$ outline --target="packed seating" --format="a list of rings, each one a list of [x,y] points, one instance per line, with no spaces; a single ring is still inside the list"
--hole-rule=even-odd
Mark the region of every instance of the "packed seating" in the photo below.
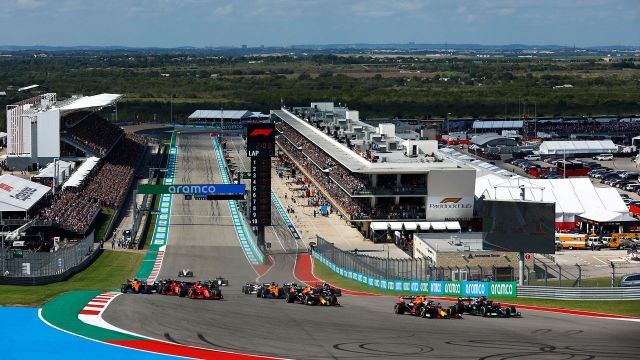
[[[321,188],[321,190],[331,197],[353,219],[364,219],[368,218],[379,219],[403,218],[408,219],[425,218],[425,206],[418,204],[388,205],[382,204],[373,208],[365,201],[360,200],[351,196],[356,194],[365,192],[368,187],[368,183],[364,178],[350,172],[343,166],[335,163],[326,153],[300,135],[296,134],[295,130],[285,124],[280,124],[277,129],[287,137],[279,136],[277,142],[293,159],[280,158],[286,167],[294,166],[293,161],[303,168]],[[312,202],[317,205],[325,203],[323,199],[317,199]],[[420,182],[420,178],[415,178],[416,183]],[[316,198],[322,196],[315,193]]]
[[[63,134],[69,137],[74,141],[88,148],[99,156],[105,156],[122,135],[123,131],[120,127],[112,124],[98,115],[94,114],[90,114],[82,121],[73,127],[66,130]]]
[[[581,121],[580,122],[566,121],[551,122],[539,121],[536,125],[537,131],[553,134],[558,137],[568,137],[573,134],[636,134],[640,133],[640,122],[636,121],[620,121],[614,120],[609,122]]]
[[[85,179],[82,187],[74,190],[67,190],[55,197],[51,206],[43,209],[40,214],[41,219],[48,220],[63,228],[83,234],[90,226],[101,207],[116,208],[121,205],[125,198],[129,184],[133,177],[136,168],[143,155],[147,140],[138,135],[126,134],[109,155],[98,164]]]

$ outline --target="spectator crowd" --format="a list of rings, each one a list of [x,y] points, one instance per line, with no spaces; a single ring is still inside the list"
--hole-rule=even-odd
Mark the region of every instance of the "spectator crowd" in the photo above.
[[[112,124],[98,115],[94,114],[90,114],[79,123],[63,132],[63,134],[69,137],[74,141],[88,148],[101,157],[106,156],[109,151],[122,135],[123,131],[120,127]]]
[[[40,211],[39,219],[47,220],[65,229],[79,233],[85,233],[102,207],[115,208],[119,207],[125,199],[129,183],[133,179],[135,170],[144,153],[146,141],[143,137],[133,134],[126,134],[110,153],[87,175],[80,186],[75,188],[68,188],[54,197],[50,206]]]

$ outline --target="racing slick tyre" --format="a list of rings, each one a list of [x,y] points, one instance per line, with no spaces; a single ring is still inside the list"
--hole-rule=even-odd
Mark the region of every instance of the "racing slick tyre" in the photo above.
[[[448,309],[448,311],[449,315],[453,315],[460,314],[458,311],[458,306],[456,305],[452,306]]]
[[[192,299],[195,299],[195,294],[190,288],[187,293],[187,296]]]
[[[329,303],[330,305],[334,305],[338,303],[337,296],[334,294],[333,293],[330,297],[330,301]]]
[[[288,303],[294,303],[295,301],[295,295],[291,293],[290,292],[287,296],[286,301]]]
[[[212,294],[213,296],[213,298],[221,299],[223,298],[222,293],[220,289],[215,289]]]
[[[480,308],[479,313],[480,316],[485,317],[487,314],[486,306],[485,308],[484,306]]]
[[[128,286],[125,284],[124,283],[121,287],[121,293],[126,293],[128,289]]]
[[[263,297],[262,294],[263,294],[263,290],[262,288],[258,288],[257,293],[256,291],[256,296],[259,297]]]
[[[464,305],[459,303],[458,302],[455,306],[454,304],[455,309],[455,313],[459,314],[463,314],[464,312]]]
[[[510,315],[517,315],[517,311],[515,306],[510,306],[509,309]]]
[[[182,287],[179,288],[178,296],[180,297],[184,297],[186,296],[188,291],[187,290],[186,288]]]
[[[396,303],[394,306],[394,313],[397,314],[404,314],[406,309],[404,303]]]

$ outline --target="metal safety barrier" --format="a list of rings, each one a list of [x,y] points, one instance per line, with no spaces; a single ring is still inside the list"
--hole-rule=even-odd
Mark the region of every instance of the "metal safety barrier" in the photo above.
[[[615,288],[607,287],[597,287],[592,288],[584,287],[580,288],[566,287],[523,286],[517,286],[517,297],[532,298],[567,300],[640,300],[640,287],[632,288],[627,288],[619,287]]]

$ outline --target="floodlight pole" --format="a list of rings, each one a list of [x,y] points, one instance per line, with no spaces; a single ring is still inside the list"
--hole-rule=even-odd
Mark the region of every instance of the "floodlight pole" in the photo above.
[[[525,270],[524,261],[525,253],[521,250],[518,255],[519,265],[519,270],[518,285],[523,287],[524,283],[524,268]],[[525,201],[525,187],[524,185],[520,185],[520,190],[521,190],[520,194],[521,200]]]

